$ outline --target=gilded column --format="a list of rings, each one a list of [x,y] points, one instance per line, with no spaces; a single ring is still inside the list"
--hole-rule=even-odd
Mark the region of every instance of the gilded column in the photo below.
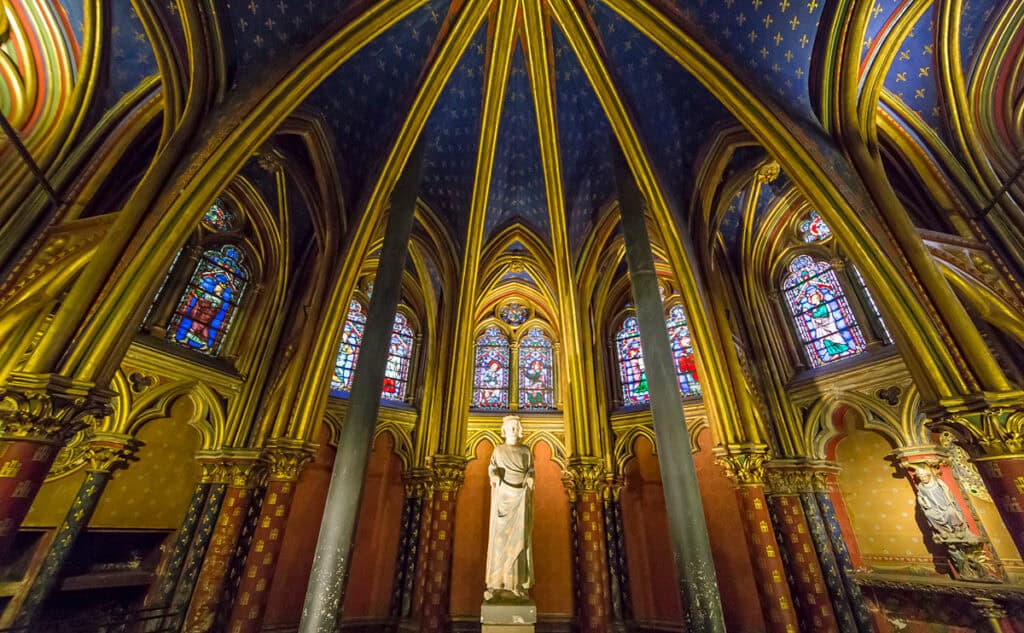
[[[106,486],[115,470],[124,467],[140,444],[129,436],[105,434],[95,436],[90,439],[84,455],[87,463],[86,475],[67,514],[59,527],[47,553],[39,572],[33,580],[15,618],[15,626],[30,629],[46,599],[54,588],[79,536],[88,524]]]
[[[609,580],[608,588],[611,607],[611,618],[618,626],[623,627],[627,621],[632,619],[632,604],[630,595],[624,527],[620,495],[623,484],[622,478],[615,478],[609,481],[605,489],[604,502],[604,520],[605,542]]]
[[[405,494],[401,524],[399,551],[396,563],[391,609],[391,616],[397,619],[406,619],[412,615],[412,611],[419,558],[419,550],[424,501],[430,491],[431,473],[426,469],[416,469],[404,475],[403,479]]]
[[[269,466],[269,479],[241,572],[238,586],[226,628],[229,633],[257,633],[261,628],[266,606],[269,586],[274,574],[283,537],[295,492],[296,483],[303,467],[313,457],[313,451],[301,446],[274,445],[265,453]]]
[[[222,480],[226,487],[219,514],[201,565],[185,618],[183,630],[189,633],[198,633],[211,630],[217,622],[229,576],[236,552],[257,488],[262,485],[266,474],[266,464],[255,451],[239,451],[233,453],[216,456]]]
[[[9,549],[24,519],[60,448],[76,433],[85,428],[89,420],[110,414],[109,404],[115,396],[112,392],[96,389],[85,383],[71,380],[58,375],[42,375],[13,373],[0,389],[0,556]]]
[[[945,549],[951,576],[959,580],[987,582],[1005,582],[1007,578],[999,558],[988,538],[973,507],[951,469],[948,455],[940,447],[917,447],[897,451],[891,456],[899,471],[907,477],[916,495],[918,508],[923,514],[930,529],[927,535],[937,545]]]
[[[766,450],[723,449],[718,451],[717,460],[729,478],[734,482],[748,548],[759,588],[758,595],[768,630],[774,633],[795,633],[800,629],[789,585],[786,581],[786,571],[779,553],[781,549],[774,530],[765,492],[765,478],[764,463],[769,457]]]
[[[792,584],[791,589],[803,629],[819,633],[833,633],[850,630],[848,627],[840,628],[840,622],[836,615],[811,533],[800,494],[812,491],[811,475],[808,471],[783,468],[767,468],[766,473],[769,512],[780,548],[779,553],[789,572],[787,576]]]
[[[433,490],[430,506],[430,532],[427,558],[425,562],[422,612],[420,616],[420,633],[443,633],[449,629],[451,571],[453,547],[454,518],[458,491],[464,481],[466,460],[462,457],[447,455],[436,455],[432,458],[433,480]]]
[[[609,576],[607,553],[605,548],[604,509],[603,493],[606,486],[603,460],[576,458],[570,462],[563,479],[571,502],[575,507],[574,518],[576,526],[576,550],[574,557],[577,562],[578,585],[577,597],[583,601],[578,605],[579,617],[578,630],[582,633],[608,633],[610,608],[608,592]]]

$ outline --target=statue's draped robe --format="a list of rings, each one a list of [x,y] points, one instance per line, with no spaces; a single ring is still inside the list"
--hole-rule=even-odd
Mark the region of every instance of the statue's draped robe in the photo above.
[[[534,476],[533,458],[529,448],[522,445],[501,444],[494,448],[489,467],[489,475],[500,479],[497,487],[492,489],[486,574],[486,585],[489,590],[504,590],[522,593],[534,584],[531,537],[533,518],[532,514],[533,490],[526,487],[525,480]]]
[[[967,526],[961,510],[954,500],[948,486],[938,478],[933,478],[927,483],[919,483],[917,491],[917,500],[926,518],[932,527],[943,537],[961,535],[967,531]]]

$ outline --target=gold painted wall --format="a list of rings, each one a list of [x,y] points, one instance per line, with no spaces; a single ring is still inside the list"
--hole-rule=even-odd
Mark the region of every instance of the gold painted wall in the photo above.
[[[924,536],[915,518],[916,500],[909,481],[897,474],[885,456],[893,450],[883,437],[871,431],[855,430],[839,442],[836,451],[836,459],[840,467],[839,482],[859,545],[868,566],[904,566],[908,564],[931,564],[932,557],[925,544]]]

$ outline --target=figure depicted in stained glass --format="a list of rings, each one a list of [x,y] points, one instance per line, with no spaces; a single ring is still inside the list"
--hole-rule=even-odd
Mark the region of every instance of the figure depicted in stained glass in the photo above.
[[[351,300],[348,313],[342,331],[342,335],[335,367],[331,382],[331,390],[347,392],[351,389],[356,364],[366,322],[366,314],[362,305],[358,300]]]
[[[554,407],[553,352],[552,343],[540,328],[532,328],[519,341],[519,406],[524,409],[549,409]]]
[[[499,315],[504,322],[514,327],[522,325],[529,317],[529,312],[526,306],[516,303],[510,303],[501,308]]]
[[[202,222],[208,228],[218,231],[227,231],[231,229],[234,223],[234,215],[227,207],[223,200],[217,198],[204,215]]]
[[[701,389],[698,379],[694,353],[684,310],[681,306],[676,305],[670,309],[666,320],[666,324],[675,362],[678,379],[683,398],[697,397],[701,396]]]
[[[628,406],[646,405],[649,401],[649,395],[647,381],[641,348],[639,328],[635,317],[629,317],[624,320],[623,325],[616,336],[617,352],[623,396],[623,403]]]
[[[801,223],[799,230],[803,240],[808,243],[824,240],[832,236],[832,231],[828,226],[821,218],[817,211],[811,211],[807,220]]]
[[[510,357],[508,340],[498,327],[491,327],[486,329],[477,340],[474,384],[473,407],[488,409],[508,409],[509,371],[509,363]]]
[[[171,340],[186,347],[210,354],[216,354],[233,319],[237,306],[245,287],[248,275],[241,261],[243,256],[236,247],[228,245],[219,250],[209,250],[204,253],[181,299],[169,324],[168,333]]]
[[[405,399],[414,335],[406,317],[402,313],[397,313],[395,318],[388,356],[386,363],[382,397],[386,399],[401,401]]]
[[[783,284],[786,299],[811,364],[815,367],[860,353],[866,349],[866,343],[834,271],[828,263],[814,260],[807,255],[795,257],[789,268],[790,272]]]

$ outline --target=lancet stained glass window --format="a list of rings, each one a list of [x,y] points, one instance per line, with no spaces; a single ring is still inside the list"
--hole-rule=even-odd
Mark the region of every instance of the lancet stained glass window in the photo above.
[[[226,245],[219,249],[211,249],[204,252],[169,322],[167,331],[169,340],[189,348],[211,355],[217,354],[232,323],[248,279],[248,273],[242,262],[243,256],[240,250],[232,245]]]
[[[488,328],[477,338],[476,345],[473,400],[473,407],[484,409],[507,409],[509,405],[510,359],[510,348],[508,339],[499,328],[493,326]]]
[[[681,392],[684,398],[695,398],[701,396],[701,388],[698,380],[694,354],[685,313],[681,306],[675,304],[669,311],[666,323],[674,359]]]
[[[356,300],[351,300],[346,320],[343,326],[342,335],[334,372],[331,381],[331,390],[347,392],[351,389],[356,364],[366,323],[366,313],[361,303]]]
[[[649,393],[640,340],[640,333],[637,321],[635,317],[630,316],[625,319],[621,328],[616,335],[616,349],[623,395],[623,404],[627,406],[637,406],[649,404]]]
[[[794,258],[789,267],[790,274],[783,281],[783,291],[800,338],[812,367],[818,367],[837,360],[859,354],[866,349],[866,342],[834,271],[827,262],[815,260],[806,254]]]
[[[828,238],[833,234],[829,226],[823,221],[817,211],[811,211],[808,219],[803,222],[799,229],[803,241],[809,243],[820,241]]]
[[[220,198],[217,198],[209,208],[202,219],[202,223],[213,230],[220,231],[227,231],[231,229],[234,223],[234,215]]]
[[[518,394],[519,408],[527,410],[554,409],[553,349],[552,342],[540,328],[532,328],[519,340],[518,353]]]
[[[881,327],[887,344],[892,344],[893,340],[890,332],[866,283],[858,269],[854,266],[852,266],[853,273],[866,299],[873,316]]]
[[[385,370],[385,375],[381,398],[392,400],[403,401],[406,396],[411,357],[414,339],[414,333],[408,322],[407,318],[401,313],[397,313],[394,322],[393,328]]]

